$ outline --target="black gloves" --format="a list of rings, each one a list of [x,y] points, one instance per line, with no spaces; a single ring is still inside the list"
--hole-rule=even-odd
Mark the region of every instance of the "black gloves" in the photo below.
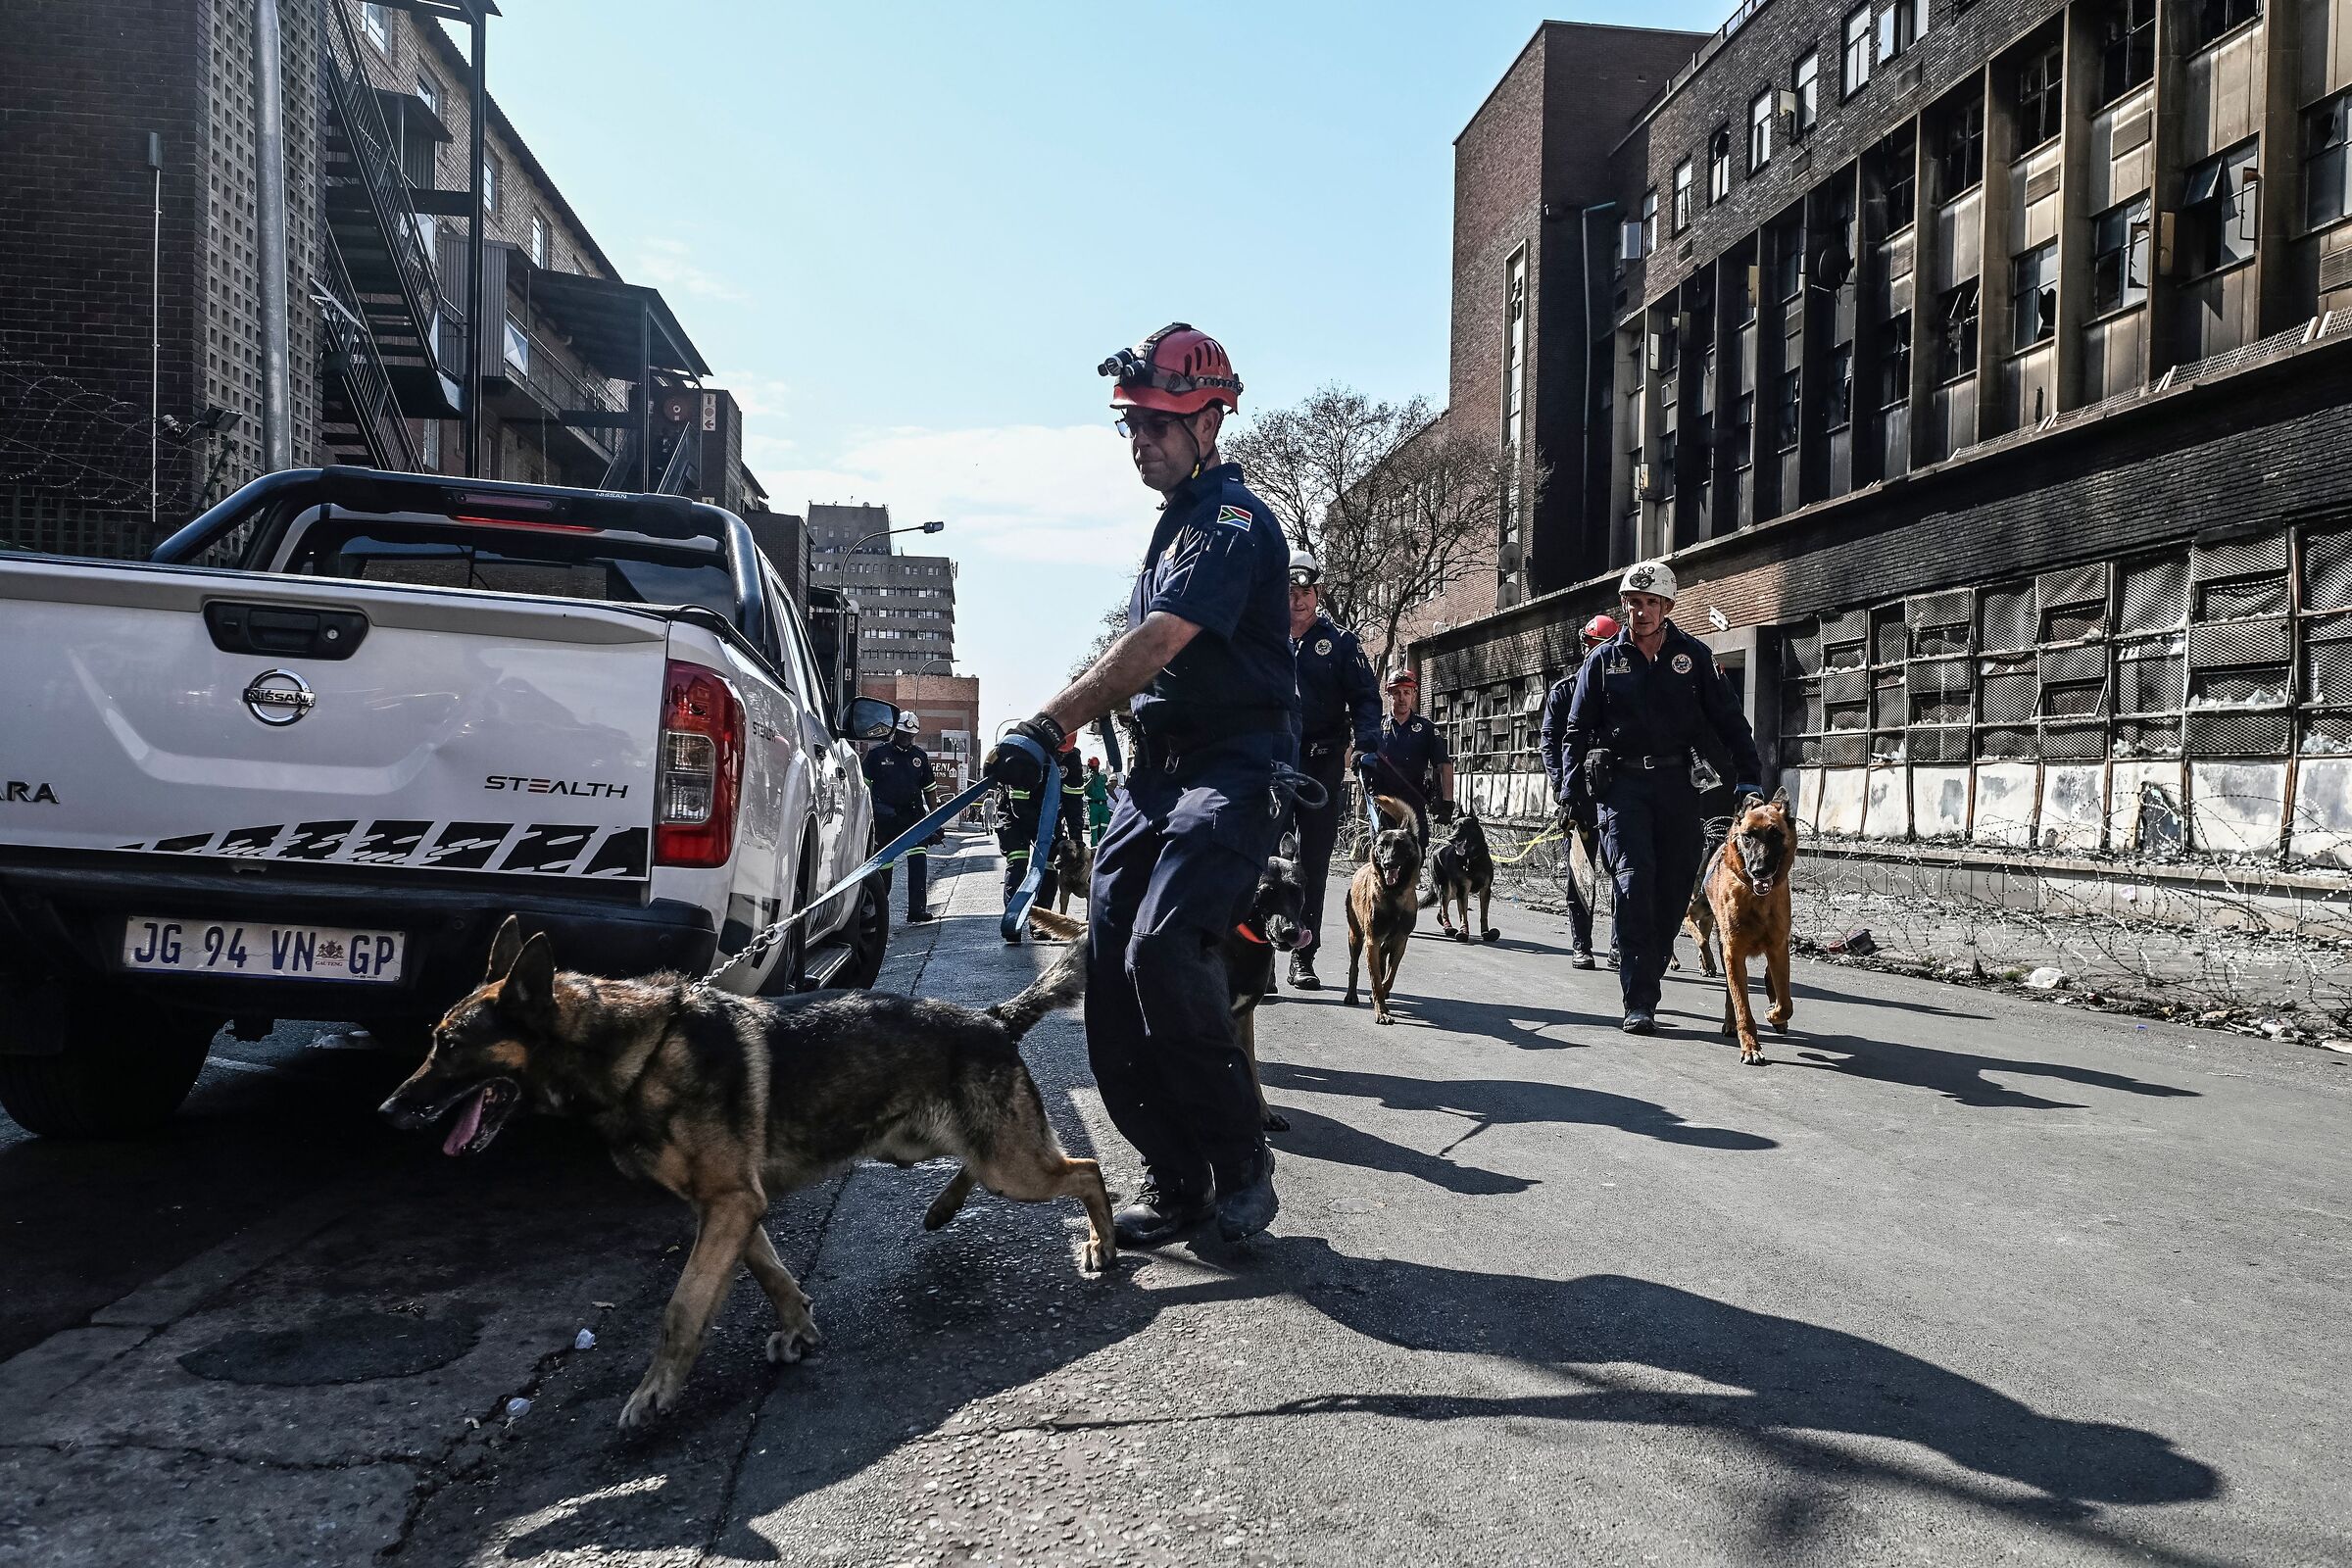
[[[1614,755],[1605,748],[1595,748],[1587,752],[1583,760],[1581,786],[1586,798],[1596,802],[1607,794],[1614,777]]]
[[[1456,805],[1453,801],[1442,799],[1433,804],[1431,810],[1432,818],[1437,823],[1444,824],[1452,821],[1456,813]]]
[[[1043,785],[1048,767],[1058,767],[1053,760],[1066,735],[1061,725],[1048,714],[1041,712],[1013,726],[1010,734],[1027,737],[1040,747],[1048,761],[1043,763],[1023,750],[1010,744],[1010,736],[997,743],[987,759],[987,770],[990,776],[1010,788],[1033,790]]]

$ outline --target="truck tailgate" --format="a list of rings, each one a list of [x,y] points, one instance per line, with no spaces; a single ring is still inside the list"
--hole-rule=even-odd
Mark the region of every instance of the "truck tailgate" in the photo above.
[[[0,662],[11,688],[0,743],[0,848],[156,853],[397,867],[454,875],[491,873],[645,880],[648,868],[668,623],[656,615],[506,595],[151,565],[36,559],[0,561]]]

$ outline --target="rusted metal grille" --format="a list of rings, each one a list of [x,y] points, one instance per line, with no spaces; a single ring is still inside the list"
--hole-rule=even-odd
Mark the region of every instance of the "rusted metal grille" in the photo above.
[[[2197,619],[2209,621],[2284,615],[2288,609],[2288,587],[2284,572],[2273,575],[2198,583],[2197,593]]]
[[[1844,670],[1833,669],[1821,677],[1824,700],[1832,704],[1859,704],[1867,700],[1870,687],[1870,673],[1863,669]]]
[[[1826,648],[1835,648],[1849,644],[1862,644],[1867,641],[1869,632],[1869,615],[1866,610],[1855,610],[1821,616],[1822,639]]]
[[[1833,732],[1853,732],[1866,731],[1870,726],[1866,703],[1857,702],[1850,704],[1825,703],[1826,728]]]
[[[2179,555],[2146,559],[2124,566],[2122,600],[2119,629],[2126,634],[2168,630],[2185,623],[2187,612],[2187,561]]]
[[[2191,564],[2194,577],[2200,582],[2284,572],[2289,564],[2288,541],[2283,531],[2223,542],[2191,545]]]
[[[2049,612],[2044,618],[2043,640],[2053,642],[2074,641],[2097,636],[2104,630],[2106,618],[2105,605],[2073,607]]]
[[[2040,574],[2035,583],[2039,603],[2044,609],[2090,606],[2104,608],[2108,595],[2108,567],[2102,563]]]
[[[2082,717],[2103,715],[2105,711],[2106,689],[2103,683],[2044,686],[2041,696],[2040,714],[2044,717]]]
[[[2301,607],[2307,612],[2352,610],[2352,531],[2328,533],[2309,533],[2304,538],[2302,552],[2303,594]]]
[[[2187,658],[2192,669],[2260,664],[2285,664],[2289,656],[2288,624],[2281,619],[2193,625],[2188,629]]]
[[[1980,709],[1983,719],[1989,723],[2015,723],[2031,718],[2037,705],[2038,677],[2033,659],[2006,659],[1983,662],[1980,688]]]
[[[2188,707],[2192,710],[2225,707],[2283,708],[2288,700],[2286,667],[2280,666],[2234,667],[2202,671],[2191,668]]]
[[[1907,720],[1908,710],[1903,670],[1899,667],[1879,672],[1874,681],[1872,701],[1874,725],[1882,729],[1901,727]]]
[[[1827,766],[1855,766],[1863,764],[1868,759],[1869,739],[1866,731],[1828,735],[1823,742],[1823,761]]]
[[[2115,755],[2119,758],[2137,758],[2141,759],[2175,757],[2180,754],[2181,739],[2180,720],[2177,717],[2121,721],[2115,727]]]
[[[2031,726],[1985,726],[1977,731],[1977,756],[1984,760],[2030,760],[2035,755],[2036,733]]]
[[[1907,751],[1909,760],[1915,762],[1941,763],[1965,762],[1970,759],[1972,734],[1966,725],[1916,727],[1907,731]]]
[[[2044,725],[2040,731],[2039,752],[2044,759],[2052,760],[2082,760],[2102,759],[2106,756],[2108,739],[2105,726],[2092,723],[2084,725]]]
[[[2044,651],[2039,657],[2039,673],[2043,684],[2094,681],[2103,682],[2105,678],[2108,650],[2102,643]]]
[[[2035,602],[2033,584],[2006,585],[1986,590],[1984,596],[1980,615],[1980,645],[1984,650],[2001,652],[2025,649],[2033,645]]]
[[[2185,752],[2192,757],[2268,757],[2286,754],[2289,721],[2283,711],[2192,711],[2185,716]]]
[[[2155,713],[2176,712],[2183,706],[2185,665],[2179,639],[2165,639],[2118,647],[2116,661],[2117,711],[2125,713]]]
[[[1872,612],[1872,662],[1879,664],[1899,663],[1906,656],[1908,641],[1902,606],[1897,605],[1880,607]]]
[[[1909,639],[1909,652],[1912,657],[1940,657],[1968,652],[1971,624],[1975,611],[1973,591],[1959,590],[1916,597],[1905,602],[1904,611]]]

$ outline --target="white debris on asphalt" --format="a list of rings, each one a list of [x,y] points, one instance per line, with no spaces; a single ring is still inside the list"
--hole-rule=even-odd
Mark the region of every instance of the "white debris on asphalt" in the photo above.
[[[534,1403],[529,1397],[516,1396],[509,1399],[505,1407],[506,1416],[510,1420],[515,1420],[527,1414]]]
[[[574,1350],[583,1351],[595,1348],[598,1337],[591,1331],[583,1327],[576,1333],[572,1347]]]
[[[2045,966],[2036,968],[2026,976],[2024,983],[2029,988],[2038,990],[2054,990],[2068,983],[2068,977],[2064,971],[2054,967]]]

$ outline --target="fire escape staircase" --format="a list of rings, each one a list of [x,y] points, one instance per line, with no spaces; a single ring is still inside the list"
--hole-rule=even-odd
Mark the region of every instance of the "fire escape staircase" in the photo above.
[[[440,287],[396,141],[366,67],[350,7],[329,4],[321,72],[327,103],[323,205],[330,262],[328,294],[343,293],[342,306],[364,327],[383,381],[391,387],[400,413],[411,418],[460,417],[460,387],[444,368],[444,357],[462,343],[463,322]],[[346,389],[339,375],[330,377],[330,397],[365,398],[370,388]],[[329,413],[365,429],[359,402]],[[338,313],[330,311],[326,338],[336,345]],[[337,271],[347,288],[335,287]]]
[[[315,297],[321,316],[324,368],[322,410],[325,443],[342,459],[384,469],[414,471],[419,459],[396,392],[365,318],[341,252],[332,245],[325,247],[320,275],[321,292]]]

